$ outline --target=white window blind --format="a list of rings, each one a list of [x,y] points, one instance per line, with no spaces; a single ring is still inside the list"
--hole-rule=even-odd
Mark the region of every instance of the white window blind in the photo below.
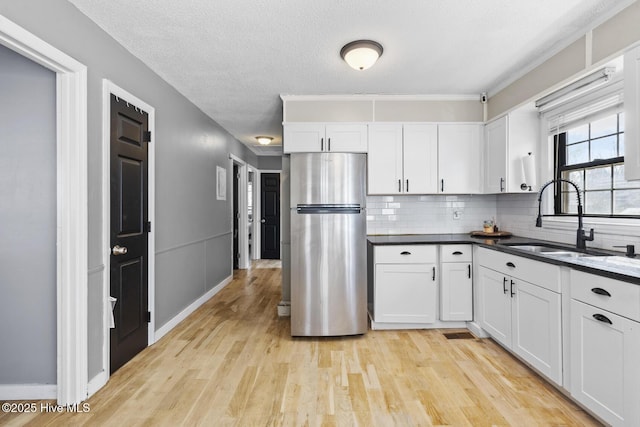
[[[554,135],[575,127],[594,121],[601,117],[622,111],[624,101],[623,92],[623,80],[617,80],[577,98],[572,99],[566,102],[558,104],[546,110],[541,110],[540,115],[547,121],[549,135]]]

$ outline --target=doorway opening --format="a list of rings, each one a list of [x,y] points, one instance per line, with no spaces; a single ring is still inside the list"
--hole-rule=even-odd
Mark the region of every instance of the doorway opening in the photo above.
[[[248,166],[243,160],[230,153],[230,164],[232,176],[232,202],[230,205],[230,213],[232,220],[232,236],[233,240],[232,257],[232,265],[233,269],[248,269],[250,265],[249,242],[249,227],[247,182],[248,178]]]
[[[57,303],[56,313],[57,361],[56,388],[36,386],[20,386],[16,389],[5,388],[5,392],[12,396],[1,399],[49,399],[56,396],[59,405],[78,403],[87,397],[87,324],[88,242],[87,139],[87,67],[0,15],[0,43],[8,48],[56,73],[56,176],[56,285]]]

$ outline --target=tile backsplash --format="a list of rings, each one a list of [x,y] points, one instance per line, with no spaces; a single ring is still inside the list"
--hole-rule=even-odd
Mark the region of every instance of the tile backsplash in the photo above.
[[[367,234],[422,234],[467,233],[474,230],[482,230],[483,220],[495,219],[500,230],[509,231],[516,235],[571,244],[575,244],[577,222],[575,218],[567,219],[568,223],[558,224],[543,218],[543,228],[535,228],[535,221],[537,214],[537,193],[524,194],[480,195],[367,196]],[[636,251],[640,253],[640,220],[600,220],[596,222],[589,218],[584,218],[584,229],[595,228],[595,240],[587,243],[587,247],[613,249],[614,245],[636,244]],[[616,251],[625,251],[618,247]]]
[[[430,195],[418,196],[403,195],[399,196],[367,196],[367,234],[424,234],[447,233],[465,233],[475,230],[481,230],[483,221],[497,217],[496,195]]]
[[[505,194],[497,197],[497,224],[502,224],[501,228],[510,231],[519,236],[553,241],[571,244],[575,244],[576,240],[577,218],[569,219],[570,223],[560,226],[544,219],[542,228],[535,227],[538,206],[537,193],[531,194]],[[640,251],[640,220],[635,219],[623,220],[610,220],[602,219],[596,220],[586,217],[584,221],[584,228],[587,232],[590,228],[594,228],[594,241],[586,242],[587,247],[597,248],[612,249],[619,251],[625,251],[620,248],[613,248],[614,245],[621,245],[632,244],[636,245],[636,249]]]

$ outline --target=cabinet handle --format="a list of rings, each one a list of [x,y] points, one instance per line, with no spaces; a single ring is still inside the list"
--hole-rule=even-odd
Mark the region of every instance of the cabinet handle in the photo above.
[[[441,179],[441,192],[444,192],[444,179]]]
[[[506,294],[507,292],[507,286],[506,288],[507,278],[505,277],[503,277],[503,293]]]
[[[436,270],[435,265],[432,269],[432,280],[435,281],[436,277]]]
[[[331,150],[331,138],[328,138],[328,150],[326,150],[330,152]]]
[[[504,183],[505,179],[504,178],[500,178],[500,192],[504,192]]]
[[[515,294],[514,290],[513,292],[514,281],[512,280],[510,280],[510,295],[512,299]]]
[[[451,254],[453,255],[462,255],[462,252],[460,251],[456,251]]]
[[[401,255],[411,255],[411,252],[407,251],[403,251],[402,253],[401,251]]]
[[[402,191],[401,186],[401,181],[399,178],[398,183],[398,192],[401,192]]]
[[[407,178],[406,183],[406,192],[409,192],[409,181]]]
[[[471,266],[469,263],[468,268],[468,278],[471,279]]]
[[[324,138],[321,138],[321,151],[324,151]]]
[[[515,268],[516,267],[514,263],[510,262],[508,262],[505,264],[509,267]]]
[[[610,324],[612,324],[611,320],[605,316],[601,314],[595,313],[597,314],[593,314],[593,318],[594,318],[599,321],[602,322]]]
[[[611,297],[611,294],[607,291],[605,289],[599,288],[592,288],[591,291],[596,294],[605,296],[610,297]]]

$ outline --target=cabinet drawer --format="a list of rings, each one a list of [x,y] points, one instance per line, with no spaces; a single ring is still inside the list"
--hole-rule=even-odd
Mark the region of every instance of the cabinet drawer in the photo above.
[[[385,245],[383,246],[375,246],[375,263],[378,264],[385,263],[402,264],[423,263],[428,262],[433,264],[436,260],[436,245]]]
[[[481,265],[510,276],[529,282],[558,293],[561,292],[561,288],[560,267],[546,262],[534,260],[505,253],[484,248],[480,248],[478,254],[478,260],[475,260]]]
[[[619,281],[605,277],[591,274],[576,270],[571,270],[571,296],[572,298],[619,315],[638,321],[640,321],[640,286],[635,284]]]
[[[472,262],[472,245],[462,244],[449,244],[447,245],[441,245],[440,250],[441,262]]]

